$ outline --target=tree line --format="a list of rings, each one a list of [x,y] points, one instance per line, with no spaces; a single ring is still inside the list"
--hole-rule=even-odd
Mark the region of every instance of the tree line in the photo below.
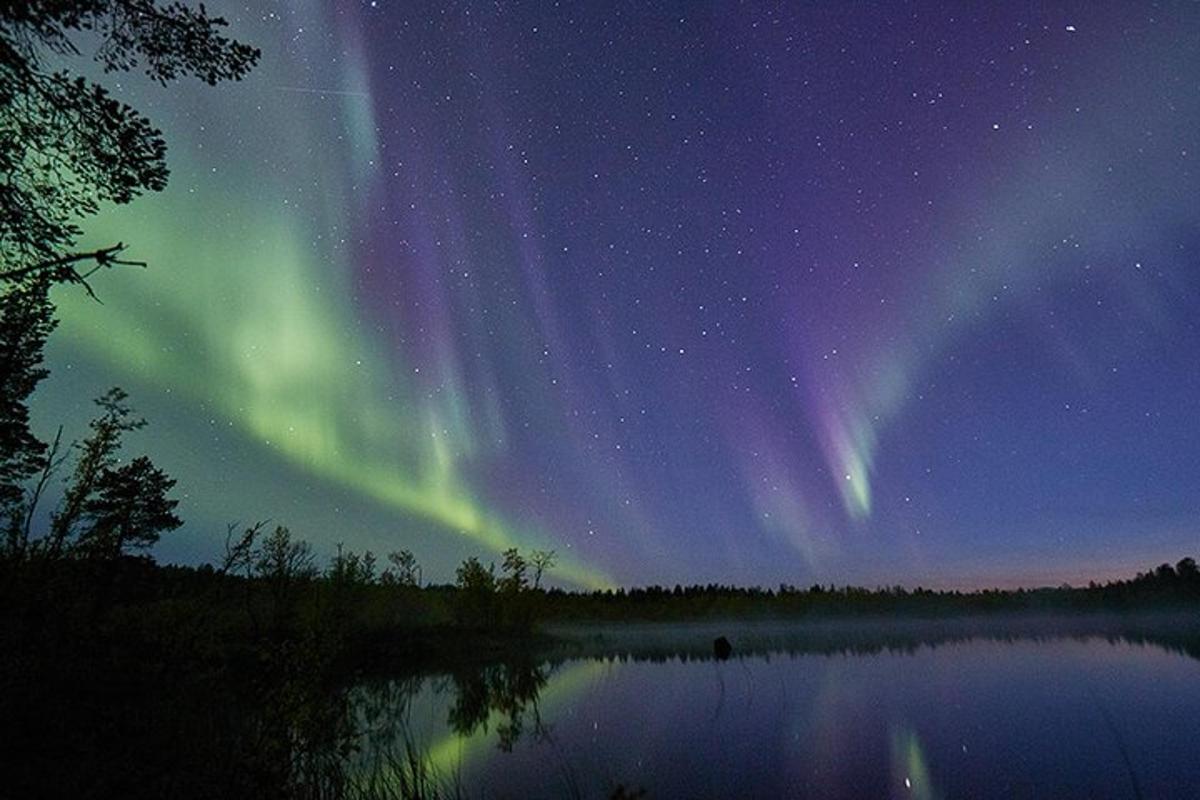
[[[456,568],[454,583],[430,584],[413,552],[401,549],[382,558],[340,546],[325,561],[284,525],[229,526],[222,558],[199,568],[156,564],[149,552],[162,536],[180,527],[173,481],[147,454],[128,454],[128,435],[146,426],[120,387],[105,392],[78,442],[34,432],[28,403],[47,376],[44,349],[57,324],[54,291],[81,291],[99,302],[97,277],[108,270],[143,267],[123,241],[82,249],[85,222],[111,204],[125,204],[168,185],[167,143],[148,118],[68,66],[88,52],[105,73],[139,71],[165,87],[185,77],[213,85],[247,76],[261,57],[258,49],[226,36],[227,22],[198,5],[150,0],[0,0],[0,610],[0,730],[10,765],[1,794],[17,796],[166,796],[347,797],[343,771],[361,732],[346,708],[346,678],[378,656],[413,667],[442,654],[462,662],[528,647],[539,622],[878,613],[933,613],[1040,608],[1132,608],[1197,602],[1200,596],[1196,564],[1190,557],[1125,581],[1079,589],[960,593],[898,588],[675,586],[576,592],[544,585],[557,557],[553,550],[504,550],[498,566],[470,556]],[[539,671],[496,668],[456,676],[465,699],[454,710],[454,724],[471,731],[499,708],[523,712],[545,680]],[[509,713],[507,742],[524,726],[522,713]]]

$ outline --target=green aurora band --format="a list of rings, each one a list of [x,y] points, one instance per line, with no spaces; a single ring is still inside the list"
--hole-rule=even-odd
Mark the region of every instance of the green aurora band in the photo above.
[[[58,293],[62,323],[57,336],[71,357],[94,361],[116,384],[133,379],[219,416],[254,442],[311,475],[496,552],[511,547],[554,547],[552,538],[532,524],[512,525],[478,501],[462,476],[463,465],[491,455],[468,422],[467,399],[452,362],[442,365],[442,391],[424,391],[402,364],[403,354],[388,353],[356,318],[345,239],[352,233],[357,212],[379,170],[371,102],[362,68],[352,57],[328,95],[298,94],[282,88],[292,70],[268,57],[254,76],[236,87],[172,87],[170,99],[157,87],[134,84],[124,97],[164,128],[173,175],[167,191],[106,212],[88,230],[86,245],[128,241],[131,257],[149,262],[150,270],[122,270],[96,277],[100,305],[75,290]],[[589,589],[612,586],[607,576],[561,553],[555,577]],[[287,168],[263,176],[261,161],[303,169],[303,182]],[[330,114],[311,114],[313,104]],[[499,438],[488,431],[489,447]]]

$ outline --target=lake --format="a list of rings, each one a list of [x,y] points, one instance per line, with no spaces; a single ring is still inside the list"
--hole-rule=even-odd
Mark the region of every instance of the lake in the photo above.
[[[1200,797],[1200,665],[1192,639],[1108,631],[1057,632],[1055,626],[983,633],[976,630],[884,624],[873,627],[726,626],[736,650],[730,661],[711,658],[712,626],[621,628],[596,633],[578,653],[474,667],[442,675],[362,683],[353,695],[365,736],[358,767],[377,776],[399,768],[382,757],[403,741],[423,754],[443,785],[456,785],[468,796],[531,798],[643,796],[650,798],[813,797],[847,798]]]

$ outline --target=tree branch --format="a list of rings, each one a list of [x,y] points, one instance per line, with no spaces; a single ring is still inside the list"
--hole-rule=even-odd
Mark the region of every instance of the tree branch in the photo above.
[[[59,455],[63,426],[60,425],[58,429],[52,445],[45,457],[41,474],[30,496],[22,534],[21,550],[24,554],[29,542],[34,517],[42,494],[48,482],[67,458],[67,454]]]
[[[119,242],[115,245],[87,252],[70,254],[47,260],[23,267],[0,272],[0,282],[18,281],[34,275],[48,273],[53,281],[58,282],[74,283],[82,286],[93,299],[100,302],[87,280],[102,268],[110,268],[114,266],[125,266],[148,267],[146,262],[121,259],[117,257],[127,248],[123,243]],[[95,266],[85,272],[80,272],[76,265],[88,261],[95,261]]]

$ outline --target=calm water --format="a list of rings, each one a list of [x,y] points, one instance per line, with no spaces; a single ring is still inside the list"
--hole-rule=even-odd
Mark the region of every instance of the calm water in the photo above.
[[[645,791],[648,798],[819,797],[975,798],[1050,797],[1200,797],[1200,661],[1172,647],[1102,637],[1005,640],[962,638],[931,645],[910,642],[901,648],[858,648],[858,653],[769,652],[721,661],[666,655],[653,647],[654,658],[584,657],[549,663],[491,667],[448,676],[359,686],[357,699],[372,734],[362,756],[367,763],[403,735],[423,749],[444,778],[458,781],[471,797],[610,797],[617,785]]]

